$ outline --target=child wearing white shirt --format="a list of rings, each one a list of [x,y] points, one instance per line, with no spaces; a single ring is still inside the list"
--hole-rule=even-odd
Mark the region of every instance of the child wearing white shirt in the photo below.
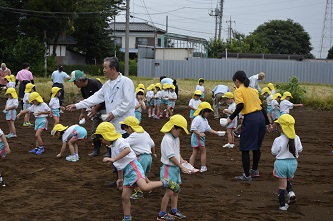
[[[52,87],[51,92],[51,99],[49,103],[49,107],[51,108],[51,116],[53,117],[54,121],[54,126],[59,123],[60,113],[60,108],[64,108],[60,106],[60,102],[59,97],[61,96],[61,92],[62,88],[56,87]]]
[[[9,96],[8,97],[4,111],[6,114],[6,119],[9,129],[10,133],[6,135],[6,138],[13,138],[17,137],[16,132],[15,124],[16,116],[16,108],[17,108],[19,103],[18,100],[18,96],[15,89],[13,88],[8,88],[6,91],[5,95]]]
[[[23,108],[21,109],[25,110],[28,109],[31,105],[30,106],[29,99],[30,93],[34,90],[35,86],[35,85],[31,83],[27,83],[29,84],[26,84],[24,93],[23,102]],[[33,125],[33,124],[30,123],[30,114],[31,113],[27,112],[24,117],[24,121],[23,126],[25,127],[29,127]]]
[[[233,129],[234,131],[237,127],[237,117],[236,117],[227,125],[227,129],[228,143],[223,146],[223,147],[230,148],[234,148],[234,142]],[[227,92],[221,97],[226,99],[226,103],[228,104],[228,109],[224,109],[222,113],[227,114],[227,118],[228,117],[236,110],[236,104],[234,100],[234,95],[231,93],[233,92]]]
[[[0,159],[3,160],[6,156],[6,155],[10,153],[11,151],[10,149],[7,141],[3,131],[0,128]],[[1,186],[5,187],[6,185],[3,179],[1,172],[3,172],[4,171],[0,171],[0,182]]]
[[[173,115],[173,111],[175,107],[175,104],[177,99],[177,95],[174,90],[175,90],[175,86],[173,85],[169,85],[169,97],[167,101],[167,109],[166,118],[171,117]]]
[[[279,192],[278,190],[279,208],[281,210],[287,210],[290,204],[294,203],[296,200],[296,196],[292,189],[292,185],[290,181],[293,178],[297,168],[297,161],[298,155],[303,149],[300,139],[296,134],[294,127],[295,121],[293,117],[289,114],[285,114],[280,117],[274,122],[280,125],[281,135],[275,139],[271,149],[272,154],[276,156],[276,160],[274,164],[274,168],[273,173],[274,177],[279,178]],[[288,205],[286,202],[286,191],[288,198]]]
[[[155,116],[154,97],[154,92],[155,86],[156,85],[152,84],[151,85],[147,87],[146,98],[147,100],[148,114],[149,119],[150,117],[154,117]]]
[[[204,92],[205,90],[203,84],[204,86],[204,79],[203,78],[199,78],[198,83],[198,85],[197,85],[195,90],[200,90],[202,92],[200,100],[203,101],[204,99]]]
[[[190,113],[190,118],[192,123],[194,117],[193,113],[197,110],[199,105],[202,101],[201,102],[200,98],[202,94],[203,93],[199,90],[196,90],[193,95],[191,100],[189,101]]]
[[[300,107],[304,105],[302,104],[294,104],[289,101],[292,97],[292,94],[290,92],[286,91],[285,93],[284,91],[282,98],[281,97],[280,107],[280,111],[282,115],[285,114],[289,114],[289,110],[292,109],[294,108],[292,107]]]

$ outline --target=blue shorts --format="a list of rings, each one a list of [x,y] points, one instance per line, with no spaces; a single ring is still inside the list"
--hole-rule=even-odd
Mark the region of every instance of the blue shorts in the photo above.
[[[29,108],[30,107],[31,107],[30,103],[23,103],[23,110],[25,110]]]
[[[155,98],[154,100],[154,104],[155,108],[156,106],[160,106],[161,104],[161,99],[159,98]]]
[[[271,113],[272,109],[271,110],[271,105],[267,105],[267,113]]]
[[[141,112],[139,111],[135,111],[134,114],[135,114],[135,118],[137,118],[140,123],[141,121]]]
[[[173,181],[179,184],[181,183],[181,181],[180,170],[178,166],[172,166],[163,164],[161,168],[160,169],[160,180],[169,179],[167,180]]]
[[[145,179],[145,177],[143,169],[140,163],[135,159],[127,165],[123,170],[124,178],[123,187],[127,188],[131,187],[141,178]]]
[[[204,99],[205,96],[203,91],[202,94],[200,98],[203,99]]]
[[[161,104],[167,105],[168,101],[168,100],[161,99]]]
[[[15,121],[16,119],[16,109],[11,109],[13,110],[8,110],[6,113],[6,120],[8,121],[12,120]]]
[[[191,109],[190,112],[190,118],[193,119],[194,118],[194,114],[195,110],[193,109]]]
[[[35,119],[35,125],[34,130],[37,131],[39,129],[47,130],[48,121],[46,117],[39,117]]]
[[[154,106],[154,100],[156,99],[152,99],[149,101],[147,101],[147,106]]]
[[[296,173],[297,166],[298,164],[296,158],[291,158],[287,159],[277,159],[274,164],[273,176],[277,177],[278,178],[283,178],[292,179],[294,176],[295,171]]]
[[[0,159],[4,159],[6,156],[6,152],[4,150],[4,143],[2,142],[0,142]]]
[[[232,121],[232,122],[227,125],[227,128],[230,129],[235,129],[237,126],[238,120],[237,122],[237,117],[235,117]]]
[[[59,109],[52,109],[51,114],[52,112],[52,116],[59,117],[60,117],[60,113]]]
[[[275,109],[271,111],[272,120],[277,120],[281,115],[281,113],[279,109]]]
[[[137,160],[141,165],[145,174],[148,172],[150,172],[152,163],[152,155],[150,154],[139,154],[141,155],[137,155]]]
[[[192,148],[196,148],[201,146],[205,146],[205,137],[201,137],[194,133],[192,133],[191,138],[191,146]]]
[[[73,131],[74,135],[75,136],[71,137],[79,140],[88,138],[87,137],[87,130],[81,126],[76,126]]]
[[[176,101],[177,100],[167,100],[167,106],[172,108],[173,109],[174,109]]]

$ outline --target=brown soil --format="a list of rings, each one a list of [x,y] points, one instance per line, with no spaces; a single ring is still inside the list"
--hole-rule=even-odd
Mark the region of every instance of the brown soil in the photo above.
[[[187,216],[187,220],[285,220],[289,219],[298,220],[332,220],[333,212],[333,196],[332,183],[333,179],[332,160],[332,133],[331,124],[333,120],[332,112],[317,111],[309,108],[299,108],[291,111],[296,120],[296,132],[300,136],[304,150],[299,159],[299,166],[293,183],[297,198],[297,202],[286,211],[278,211],[277,186],[277,181],[272,175],[274,159],[270,152],[271,145],[277,134],[266,134],[262,150],[262,156],[259,167],[261,176],[248,183],[235,182],[233,177],[242,173],[240,153],[237,147],[238,139],[234,149],[226,149],[221,146],[227,142],[226,136],[221,138],[211,134],[207,134],[207,152],[208,172],[188,175],[182,174],[183,185],[179,200],[179,209]],[[75,163],[67,162],[64,158],[60,159],[55,158],[61,147],[61,142],[51,137],[50,132],[53,120],[49,119],[49,130],[43,133],[46,151],[43,155],[39,156],[27,152],[35,146],[34,128],[23,128],[21,118],[16,123],[19,138],[11,138],[9,142],[12,152],[6,159],[0,162],[1,168],[7,187],[0,188],[1,220],[122,220],[123,216],[121,200],[121,192],[114,188],[104,185],[108,181],[113,181],[115,177],[110,167],[102,162],[102,156],[90,158],[86,155],[93,149],[89,141],[81,143],[79,150],[81,159]],[[164,191],[162,188],[146,194],[144,199],[132,201],[132,212],[133,220],[147,221],[156,219]],[[158,154],[163,133],[158,132],[167,119],[156,120],[148,119],[144,113],[142,125],[155,141]],[[184,159],[189,159],[191,153],[190,136],[183,134],[181,138],[181,153]],[[79,112],[71,113],[67,112],[61,116],[61,122],[66,125],[71,125],[77,123]],[[148,175],[151,180],[159,180],[159,168],[161,164],[159,159],[154,159],[152,172]],[[189,113],[187,106],[177,107],[175,112],[187,117]],[[209,120],[211,127],[216,130],[223,130],[212,115]],[[0,120],[3,130],[8,134],[8,128],[3,114]],[[89,132],[91,122],[87,122],[85,126]],[[195,165],[199,167],[199,158]],[[35,117],[31,117],[32,123]]]

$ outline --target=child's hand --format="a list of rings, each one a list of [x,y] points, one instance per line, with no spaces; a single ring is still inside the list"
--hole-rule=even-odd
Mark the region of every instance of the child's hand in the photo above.
[[[5,154],[9,154],[11,151],[8,145],[8,144],[4,146],[4,151],[7,153]]]
[[[35,115],[36,116],[40,115],[41,114],[43,113],[39,111],[40,112],[36,112]]]
[[[157,158],[157,154],[155,153],[151,155],[155,158]]]
[[[123,188],[123,179],[119,179],[115,182],[117,183],[117,188],[120,190],[124,189]]]
[[[110,158],[108,157],[104,157],[103,160],[104,163],[108,163]]]
[[[192,171],[182,166],[181,168],[182,172],[189,174],[191,174]]]
[[[200,133],[200,137],[205,137],[205,134],[204,133]]]
[[[58,153],[56,157],[59,158],[63,156],[59,153],[59,155]]]

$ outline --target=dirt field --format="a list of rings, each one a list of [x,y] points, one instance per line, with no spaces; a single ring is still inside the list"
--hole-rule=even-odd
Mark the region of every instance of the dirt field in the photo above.
[[[227,142],[226,136],[221,138],[211,134],[207,134],[207,172],[188,175],[182,174],[183,183],[179,201],[179,209],[187,216],[189,221],[200,220],[206,221],[219,220],[316,220],[325,221],[332,220],[333,214],[333,188],[332,152],[333,147],[332,128],[333,116],[332,112],[320,112],[307,108],[299,108],[291,111],[296,120],[296,132],[300,136],[304,150],[299,159],[299,166],[293,183],[295,192],[297,196],[297,202],[286,211],[278,211],[277,186],[277,181],[272,175],[274,159],[270,152],[271,145],[277,134],[266,134],[259,167],[261,176],[248,183],[235,182],[232,178],[242,172],[240,153],[238,149],[238,139],[234,149],[226,149],[221,147]],[[121,192],[116,189],[105,185],[106,181],[116,180],[111,168],[102,162],[102,156],[90,158],[86,155],[93,149],[89,142],[82,143],[79,149],[80,159],[77,163],[67,162],[64,158],[56,160],[56,155],[60,150],[61,142],[51,137],[50,132],[53,120],[49,118],[49,130],[43,133],[46,151],[41,157],[27,152],[35,146],[34,128],[23,128],[21,119],[16,122],[18,137],[9,140],[12,153],[4,160],[0,162],[0,168],[8,187],[0,187],[1,220],[108,220],[117,221],[123,218],[121,199]],[[140,221],[155,220],[159,211],[164,189],[157,189],[150,193],[145,193],[145,199],[132,200],[132,212],[133,220]],[[149,119],[143,114],[143,126],[156,143],[158,153],[160,153],[160,143],[163,135],[159,131],[167,119],[155,120]],[[190,136],[184,134],[181,138],[181,153],[184,159],[188,160],[191,154]],[[61,122],[66,125],[76,124],[80,112],[66,113],[61,116]],[[151,180],[159,180],[159,168],[161,164],[159,158],[154,159],[152,173],[148,174]],[[175,112],[188,117],[190,111],[185,107],[176,107]],[[222,129],[211,114],[209,121],[212,128],[218,130]],[[8,134],[8,128],[3,114],[0,119],[2,129]],[[90,133],[90,121],[85,126]],[[6,100],[1,100],[2,109]],[[199,166],[198,158],[195,166]],[[30,122],[34,122],[33,116]]]

